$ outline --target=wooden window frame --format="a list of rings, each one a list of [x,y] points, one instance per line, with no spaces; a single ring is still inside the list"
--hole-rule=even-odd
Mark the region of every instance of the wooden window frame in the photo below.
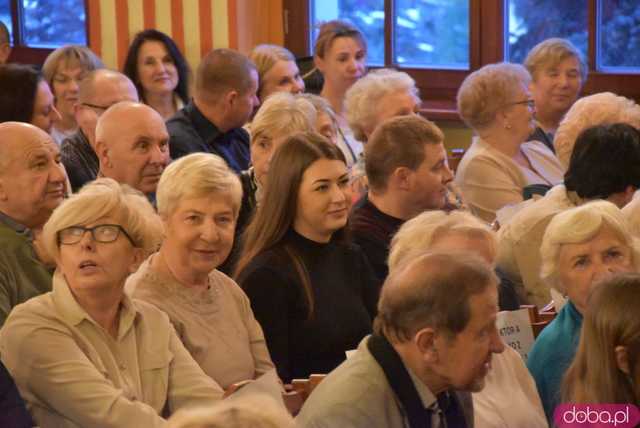
[[[478,69],[484,65],[504,61],[504,31],[495,31],[496,28],[504,28],[505,0],[469,0],[470,10],[469,22],[470,28],[470,71],[406,68],[392,62],[391,40],[393,31],[392,20],[385,18],[385,67],[393,67],[407,72],[414,78],[423,98],[423,110],[427,117],[436,120],[459,120],[455,106],[456,93],[463,80],[470,72]],[[581,94],[587,95],[599,92],[609,91],[639,101],[640,97],[640,74],[612,73],[602,72],[595,70],[596,58],[596,50],[597,0],[588,0],[588,52],[589,74]],[[298,57],[310,56],[308,49],[310,33],[309,10],[309,1],[295,0],[283,0],[283,8],[285,27],[285,46]],[[393,8],[392,0],[385,0],[385,16],[391,16]]]
[[[13,31],[12,32],[12,50],[9,58],[9,62],[27,64],[31,64],[41,66],[44,62],[46,58],[55,48],[42,48],[30,47],[24,43],[24,22],[22,2],[19,0],[10,0],[11,14]],[[90,42],[89,21],[88,17],[89,3],[90,0],[84,0],[85,12],[85,28],[87,39],[87,47]]]

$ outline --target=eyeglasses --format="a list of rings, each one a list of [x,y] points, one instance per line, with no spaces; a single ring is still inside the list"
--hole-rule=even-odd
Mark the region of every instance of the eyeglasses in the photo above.
[[[527,99],[527,100],[509,103],[508,102],[507,106],[514,105],[527,105],[528,108],[535,108],[535,101],[532,99]]]
[[[80,242],[86,232],[90,232],[94,241],[102,243],[110,243],[117,240],[121,231],[135,247],[134,241],[122,226],[113,224],[102,224],[89,228],[81,226],[72,226],[58,231],[57,235],[58,245],[62,244],[71,245]]]
[[[98,114],[99,115],[101,114],[109,108],[112,106],[101,106],[89,103],[81,103],[79,104],[90,108],[91,108],[95,110],[100,110],[95,112]]]

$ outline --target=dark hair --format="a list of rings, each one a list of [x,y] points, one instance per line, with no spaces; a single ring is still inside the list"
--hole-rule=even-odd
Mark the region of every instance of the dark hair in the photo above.
[[[144,92],[139,79],[137,67],[138,57],[140,49],[143,43],[147,41],[156,41],[162,43],[173,60],[177,70],[178,76],[178,83],[175,92],[185,105],[189,102],[188,85],[190,70],[187,62],[176,44],[169,36],[164,33],[154,29],[148,29],[137,33],[129,48],[123,69],[123,73],[129,77],[135,85],[141,100],[145,102]]]
[[[566,189],[577,193],[579,197],[589,199],[605,199],[613,194],[625,191],[628,186],[640,189],[640,132],[630,125],[619,123],[620,124],[599,125],[585,130],[577,138],[564,179]]]
[[[253,70],[257,72],[255,64],[246,56],[239,52],[231,49],[219,48],[212,51],[203,57],[196,72],[196,79],[195,86],[197,96],[216,100],[219,96],[230,90],[235,90],[241,94],[245,94],[252,85],[251,72]]]
[[[244,247],[236,268],[235,276],[242,285],[242,272],[255,257],[267,250],[276,249],[291,260],[302,285],[303,293],[306,297],[309,317],[313,314],[314,301],[309,277],[303,261],[294,250],[282,241],[286,233],[292,228],[297,212],[297,200],[300,186],[304,172],[318,159],[340,160],[346,164],[342,151],[323,136],[314,132],[303,132],[290,137],[276,150],[270,165],[270,174],[264,189],[264,194],[255,216],[245,232],[243,241]],[[339,239],[344,238],[344,229],[333,233]]]
[[[0,65],[0,123],[10,121],[14,121],[30,123],[33,117],[35,100],[39,82],[43,79],[41,74],[30,66],[14,64],[8,64],[6,65]]]
[[[465,329],[471,317],[472,311],[470,304],[470,298],[485,291],[489,285],[498,285],[498,279],[486,263],[477,256],[464,254],[442,253],[424,253],[408,262],[403,266],[394,270],[386,280],[382,288],[376,317],[374,321],[374,329],[376,333],[383,334],[392,341],[405,342],[411,340],[416,332],[426,327],[431,327],[442,331],[452,338]]]

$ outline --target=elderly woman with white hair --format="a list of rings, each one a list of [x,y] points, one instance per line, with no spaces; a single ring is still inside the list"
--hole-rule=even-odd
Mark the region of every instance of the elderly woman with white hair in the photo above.
[[[580,134],[587,129],[599,125],[608,125],[618,123],[622,123],[630,125],[640,130],[640,106],[633,100],[608,92],[604,92],[582,98],[573,104],[558,127],[554,140],[554,144],[557,156],[564,168],[568,166],[575,143]]]
[[[234,383],[254,379],[274,368],[265,341],[262,329],[254,317],[248,298],[234,281],[216,269],[227,257],[232,247],[236,220],[240,209],[241,187],[238,178],[220,157],[210,154],[199,153],[189,155],[174,162],[164,172],[158,185],[157,207],[164,226],[165,238],[158,252],[150,256],[127,281],[127,287],[135,298],[151,303],[167,313],[184,345],[206,374],[227,390]]]
[[[516,204],[523,201],[523,189],[527,186],[536,184],[551,187],[562,182],[564,170],[550,148],[537,141],[525,142],[535,127],[534,117],[535,105],[528,88],[531,78],[526,69],[520,65],[507,63],[487,65],[469,75],[463,82],[457,94],[457,104],[460,117],[478,136],[464,155],[457,169],[455,182],[473,213],[489,223],[495,220],[497,211],[508,205]]]
[[[561,380],[575,354],[589,294],[600,280],[616,272],[638,271],[640,264],[640,254],[638,244],[619,208],[607,201],[596,201],[568,210],[556,215],[546,229],[540,251],[542,259],[541,276],[544,281],[567,297],[567,301],[556,317],[538,336],[528,356],[527,366],[535,380],[548,420],[552,419],[555,406],[559,404]]]
[[[167,422],[161,416],[187,406],[210,405],[222,398],[223,390],[204,373],[182,344],[165,313],[148,304],[130,299],[124,291],[125,280],[158,244],[161,226],[152,206],[143,195],[110,179],[98,179],[65,201],[55,210],[43,229],[43,243],[56,262],[57,269],[53,279],[53,291],[34,298],[14,308],[0,333],[0,352],[2,360],[12,375],[37,424],[43,427],[119,427],[128,426],[165,427]]]
[[[534,140],[542,142],[554,152],[553,138],[561,120],[577,98],[587,78],[588,68],[580,51],[568,40],[560,38],[549,38],[539,43],[530,50],[523,64],[532,76],[530,87],[532,97],[535,102],[536,112],[535,116],[536,128],[527,140]]]
[[[490,265],[494,267],[497,244],[495,234],[486,224],[469,213],[461,211],[432,211],[423,213],[404,223],[392,240],[388,262],[390,274],[404,263],[427,251],[438,251],[468,253],[477,255]],[[473,393],[474,423],[475,428],[520,427],[537,428],[548,427],[535,384],[519,354],[509,346],[505,346],[505,352],[493,355],[491,368],[486,378],[484,390]],[[505,283],[501,283],[499,289],[499,303],[504,304]],[[507,401],[510,406],[503,406]],[[515,307],[508,309],[519,309]]]

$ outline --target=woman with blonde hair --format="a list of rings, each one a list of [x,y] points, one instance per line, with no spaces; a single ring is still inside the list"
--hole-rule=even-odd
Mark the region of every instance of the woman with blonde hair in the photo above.
[[[232,247],[236,220],[240,208],[241,188],[238,178],[221,158],[213,154],[197,153],[181,158],[169,165],[161,177],[156,195],[158,211],[164,225],[164,239],[158,252],[150,256],[126,282],[133,297],[150,303],[167,313],[184,345],[206,374],[227,390],[234,383],[255,379],[273,368],[262,331],[251,310],[249,300],[235,282],[217,269],[226,259]]]
[[[320,27],[314,48],[314,62],[317,70],[321,72],[324,81],[320,95],[328,100],[337,117],[339,128],[338,145],[345,155],[349,168],[355,163],[363,150],[362,143],[357,140],[348,125],[345,114],[344,101],[347,90],[366,73],[366,64],[367,45],[366,40],[360,30],[348,22],[336,20],[323,23]]]
[[[542,262],[540,277],[548,284],[566,297],[567,301],[556,317],[538,336],[528,356],[527,365],[536,382],[548,420],[552,419],[555,406],[559,404],[561,379],[574,358],[590,293],[600,281],[615,273],[637,271],[640,264],[640,252],[638,244],[619,208],[607,201],[595,201],[557,214],[546,228],[540,251]]]
[[[87,46],[67,45],[56,49],[47,56],[42,68],[43,75],[55,98],[55,107],[61,116],[60,120],[55,121],[50,133],[58,145],[65,139],[74,134],[78,128],[74,113],[74,107],[78,100],[79,83],[89,71],[105,67],[102,62]]]
[[[261,103],[264,103],[268,96],[277,92],[288,92],[293,94],[297,94],[304,91],[305,85],[293,55],[290,51],[283,47],[277,45],[267,44],[259,44],[248,55],[250,60],[255,64],[259,79],[259,84],[257,95]]]
[[[601,403],[640,404],[640,317],[637,312],[640,307],[640,274],[620,274],[602,283],[590,295],[576,355],[564,378],[562,386],[562,401],[569,403]]]
[[[531,78],[526,69],[520,65],[507,63],[487,65],[472,73],[463,82],[457,94],[458,113],[463,120],[478,136],[464,155],[457,169],[455,181],[471,211],[485,221],[490,222],[495,220],[497,211],[508,205],[516,204],[523,201],[523,188],[535,184],[551,187],[562,182],[564,170],[554,155],[543,143],[535,141],[526,142],[528,137],[534,129],[535,106],[528,89]]]
[[[493,267],[495,262],[497,245],[495,233],[483,222],[467,212],[457,211],[448,212],[440,211],[432,211],[423,213],[404,223],[393,238],[391,245],[388,262],[390,274],[407,262],[428,251],[464,253],[477,255]],[[519,427],[538,428],[547,427],[541,402],[535,384],[519,354],[509,346],[505,346],[504,352],[493,354],[492,365],[487,375],[484,389],[473,394],[474,426],[478,428]],[[505,283],[501,282],[498,288],[500,309],[504,311],[505,291],[510,291]],[[509,407],[496,404],[509,401]],[[507,310],[518,309],[517,304]]]
[[[530,85],[531,94],[536,106],[536,128],[527,140],[534,140],[542,142],[553,151],[555,151],[553,144],[554,135],[563,117],[576,100],[587,78],[588,68],[580,51],[568,40],[560,38],[551,38],[543,41],[532,48],[524,61],[524,65],[532,76],[532,81]]]
[[[322,136],[315,133],[301,133],[289,137],[274,154],[262,200],[244,236],[244,247],[236,269],[236,278],[250,298],[254,313],[263,328],[271,355],[282,380],[288,382],[295,378],[305,378],[314,373],[328,373],[343,361],[347,350],[354,349],[362,338],[371,331],[371,319],[374,312],[378,292],[376,280],[363,252],[345,239],[350,199],[348,170],[342,152]]]
[[[115,427],[128,426],[161,427],[167,424],[162,415],[193,405],[210,405],[222,398],[223,390],[204,373],[182,344],[165,313],[149,304],[131,299],[124,291],[125,280],[157,246],[160,240],[161,223],[144,195],[110,179],[102,178],[88,184],[60,205],[53,213],[43,228],[43,243],[57,264],[52,291],[34,298],[14,308],[0,332],[1,358],[16,381],[37,425],[44,427]]]

